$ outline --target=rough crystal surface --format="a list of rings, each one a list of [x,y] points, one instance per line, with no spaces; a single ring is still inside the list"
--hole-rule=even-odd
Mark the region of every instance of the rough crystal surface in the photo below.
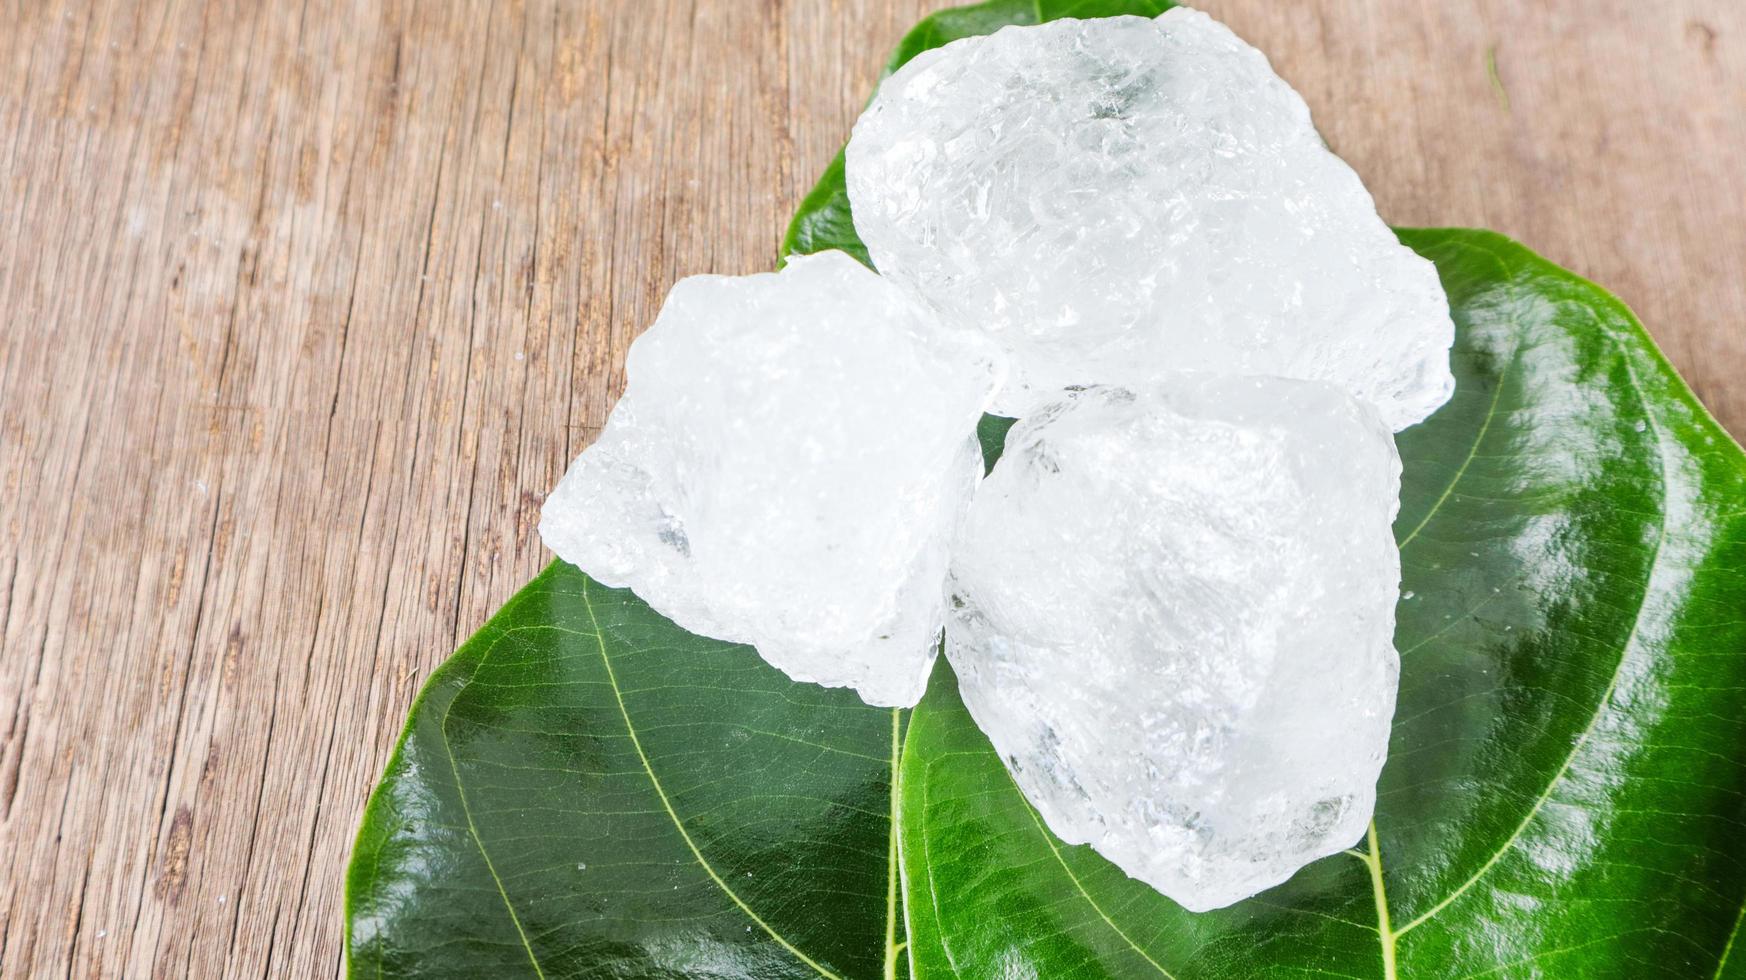
[[[847,180],[856,226],[877,267],[941,312],[945,323],[984,328],[1010,353],[1013,377],[992,410],[1021,418],[1072,386],[1097,383],[1141,384],[1168,369],[1328,380],[1373,403],[1395,431],[1427,417],[1453,390],[1446,357],[1454,332],[1435,268],[1395,240],[1354,172],[1322,144],[1301,98],[1272,71],[1265,57],[1205,14],[1177,7],[1156,19],[1120,17],[1009,28],[922,53],[886,80],[857,124],[847,151]]]
[[[577,458],[544,506],[539,530],[548,546],[607,586],[629,586],[659,611],[692,632],[755,645],[764,658],[798,680],[852,687],[870,704],[909,705],[919,699],[939,641],[949,541],[982,474],[974,427],[1004,371],[1001,354],[982,338],[924,327],[924,314],[902,292],[839,251],[792,259],[781,273],[736,277],[696,276],[675,285],[653,326],[635,342],[628,357],[628,387],[597,441]]]
[[[1400,564],[1392,533],[1400,470],[1391,434],[1371,408],[1323,382],[1182,375],[1137,390],[1097,386],[1044,409],[1010,430],[1004,455],[977,494],[953,554],[946,648],[968,708],[1052,830],[1069,843],[1089,843],[1124,870],[1194,911],[1220,907],[1283,881],[1302,865],[1352,845],[1365,831],[1387,745],[1399,670],[1392,639]]]

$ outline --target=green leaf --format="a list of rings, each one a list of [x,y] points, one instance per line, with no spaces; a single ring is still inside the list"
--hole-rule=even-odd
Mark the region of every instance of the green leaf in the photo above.
[[[903,761],[901,818],[916,976],[1205,977],[1722,976],[1746,889],[1746,459],[1694,400],[1628,311],[1613,297],[1496,234],[1481,231],[1409,230],[1401,238],[1439,266],[1458,324],[1455,399],[1426,423],[1401,434],[1403,598],[1397,616],[1403,682],[1372,835],[1354,850],[1307,867],[1284,886],[1216,913],[1188,914],[1083,847],[1065,846],[1044,829],[963,707],[944,668],[913,715]]]
[[[353,977],[891,977],[905,974],[890,790],[904,712],[866,706],[847,690],[793,683],[745,647],[697,637],[677,628],[628,591],[606,589],[566,563],[555,562],[511,601],[429,680],[366,814],[348,876],[348,949]]]
[[[1742,919],[1746,877],[1746,459],[1698,405],[1625,308],[1604,292],[1489,232],[1403,231],[1402,238],[1440,267],[1459,323],[1456,398],[1429,421],[1402,434],[1404,587],[1396,642],[1404,654],[1400,705],[1373,836],[1259,897],[1213,913],[1189,915],[1083,847],[1066,847],[1045,830],[962,707],[945,663],[913,714],[865,707],[849,693],[789,682],[748,649],[683,633],[627,592],[605,589],[563,562],[552,565],[431,677],[366,814],[347,883],[351,975],[363,977],[960,977],[1699,977],[1746,980]],[[950,39],[1055,17],[1158,12],[1165,4],[1128,0],[999,0],[931,16],[902,41],[891,66]],[[840,155],[796,215],[783,254],[842,248],[866,261],[843,190]],[[1011,420],[985,417],[979,433],[992,466]]]

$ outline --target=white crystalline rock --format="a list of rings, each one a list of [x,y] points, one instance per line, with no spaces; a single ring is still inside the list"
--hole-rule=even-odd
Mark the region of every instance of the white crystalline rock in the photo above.
[[[853,688],[870,704],[910,705],[919,699],[938,646],[949,541],[982,474],[975,425],[1005,371],[1001,353],[977,335],[948,333],[923,325],[925,314],[900,291],[839,251],[795,258],[779,273],[740,277],[696,276],[675,285],[653,326],[634,343],[627,362],[628,387],[597,441],[577,458],[544,506],[539,531],[551,549],[607,586],[628,586],[657,610],[691,632],[755,645],[764,658],[796,679]]]
[[[978,491],[953,555],[946,647],[967,707],[1051,829],[1069,843],[1089,843],[1125,871],[1195,912],[1220,907],[1284,881],[1304,864],[1350,846],[1365,833],[1386,748],[1399,671],[1392,636],[1400,571],[1391,526],[1397,507],[1400,466],[1390,433],[1372,409],[1324,382],[1191,375],[1170,377],[1141,390],[1093,387],[1018,423],[1007,436],[1005,454]]]
[[[1264,56],[1205,14],[1177,7],[1156,19],[1118,17],[1009,28],[922,53],[886,80],[857,124],[847,150],[847,182],[857,228],[878,268],[941,312],[945,322],[984,328],[1010,353],[1013,376],[993,410],[1022,418],[1069,387],[1097,383],[1142,384],[1168,369],[1328,380],[1371,402],[1394,431],[1421,420],[1447,399],[1454,386],[1446,359],[1454,331],[1435,268],[1395,240],[1355,173],[1322,144],[1301,98],[1274,73]]]

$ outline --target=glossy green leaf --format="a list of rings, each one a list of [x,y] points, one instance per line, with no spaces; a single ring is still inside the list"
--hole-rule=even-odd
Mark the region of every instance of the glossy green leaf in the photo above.
[[[849,691],[793,683],[746,647],[696,637],[671,624],[628,591],[606,589],[564,562],[554,562],[431,677],[365,817],[348,878],[348,945],[352,977],[560,977],[853,978],[905,976],[890,786],[904,712],[865,706]]]
[[[1054,977],[1714,977],[1741,967],[1722,963],[1739,929],[1746,881],[1746,460],[1674,375],[1627,310],[1609,295],[1494,233],[1415,229],[1402,239],[1438,264],[1458,322],[1456,398],[1426,423],[1401,434],[1403,598],[1397,616],[1403,682],[1372,835],[1352,851],[1312,865],[1283,886],[1224,910],[1195,916],[1133,881],[1087,848],[1063,845],[1042,826],[963,707],[944,667],[913,716],[904,756],[902,825],[917,978],[994,975]]]
[[[789,682],[745,648],[689,636],[625,592],[606,590],[558,562],[506,606],[430,680],[364,820],[348,883],[348,934],[353,976],[414,977],[947,977],[1707,977],[1746,980],[1746,952],[1737,951],[1746,877],[1746,458],[1693,400],[1627,311],[1604,292],[1489,232],[1404,231],[1442,271],[1459,323],[1454,402],[1403,436],[1402,696],[1373,836],[1263,895],[1216,913],[1189,915],[1083,847],[1064,846],[1045,830],[962,707],[945,664],[911,716],[861,705],[851,694]],[[1054,17],[1157,12],[1168,4],[1138,0],[999,0],[932,16],[904,39],[890,65],[954,38]],[[788,229],[783,254],[840,247],[866,260],[848,209],[839,156]],[[991,465],[1011,420],[987,417],[979,433]]]

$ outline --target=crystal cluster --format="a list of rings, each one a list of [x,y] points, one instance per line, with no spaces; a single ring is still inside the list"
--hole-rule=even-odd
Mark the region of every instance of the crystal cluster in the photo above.
[[[1452,323],[1434,268],[1395,241],[1356,176],[1318,140],[1304,104],[1256,52],[1206,16],[1178,8],[1158,18],[1066,20],[959,41],[919,56],[888,78],[855,129],[845,168],[856,224],[880,274],[835,251],[794,259],[781,274],[684,279],[629,354],[629,386],[597,442],[577,459],[544,507],[540,531],[552,549],[606,585],[627,586],[687,630],[748,644],[795,679],[853,688],[871,704],[912,705],[921,697],[942,630],[962,698],[1047,826],[1195,911],[1253,895],[1362,836],[1386,750],[1399,669],[1391,635],[1401,568],[1392,536],[1401,473],[1391,434],[1426,417],[1450,396]],[[1020,417],[991,476],[983,480],[975,424],[985,409]]]
[[[1399,669],[1392,638],[1400,566],[1390,527],[1397,508],[1400,466],[1390,434],[1372,408],[1321,382],[1180,374],[1143,388],[1091,387],[1017,424],[1007,437],[1005,454],[979,491],[954,552],[946,648],[966,705],[1052,830],[1068,843],[1090,843],[1124,870],[1196,910],[1221,906],[1284,880],[1303,864],[1351,845],[1365,831],[1385,750]]]
[[[1023,418],[1070,387],[1094,383],[1143,384],[1168,369],[1328,380],[1375,404],[1392,430],[1420,421],[1448,398],[1453,384],[1446,360],[1454,331],[1434,267],[1396,241],[1355,173],[1320,141],[1303,100],[1273,72],[1264,56],[1203,13],[1177,8],[1154,20],[1124,17],[1010,28],[922,53],[883,82],[847,148],[847,183],[857,229],[878,269],[938,311],[942,324],[986,330],[1010,353],[1013,377],[994,404],[996,413]]]
[[[974,428],[1002,374],[1000,355],[981,339],[925,329],[921,312],[891,285],[840,251],[793,259],[782,272],[741,277],[696,276],[676,284],[652,327],[634,343],[627,362],[628,386],[597,441],[575,461],[543,508],[540,532],[550,548],[608,586],[629,587],[663,614],[692,632],[756,645],[762,657],[799,680],[854,688],[869,704],[908,705],[919,699],[938,645],[949,541],[983,471]]]

